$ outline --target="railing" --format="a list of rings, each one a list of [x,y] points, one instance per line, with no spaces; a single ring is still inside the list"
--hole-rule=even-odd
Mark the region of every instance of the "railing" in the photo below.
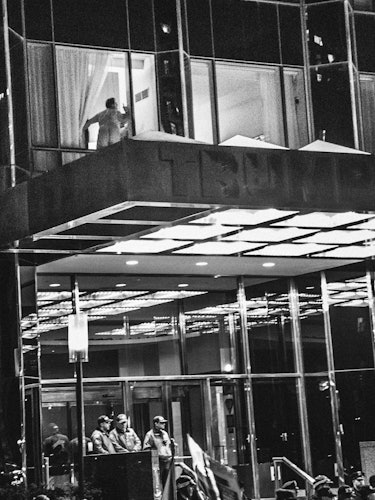
[[[314,482],[314,478],[307,473],[287,458],[285,457],[273,457],[272,460],[274,469],[275,483],[275,489],[280,488],[281,484],[281,465],[284,465],[294,472],[304,480],[306,484],[306,496],[308,497],[312,486]]]

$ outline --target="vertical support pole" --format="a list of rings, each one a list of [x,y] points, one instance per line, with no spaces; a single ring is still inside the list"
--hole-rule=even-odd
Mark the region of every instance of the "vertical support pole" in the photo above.
[[[9,155],[10,171],[11,177],[10,184],[12,188],[16,185],[16,172],[15,149],[14,124],[13,107],[12,81],[11,74],[10,48],[9,39],[8,11],[7,8],[7,0],[2,0],[2,18],[3,26],[4,48],[4,54],[6,75],[7,99],[8,125]]]
[[[314,123],[313,112],[312,95],[311,86],[310,63],[307,35],[307,25],[306,21],[307,11],[305,0],[300,0],[300,10],[301,28],[304,68],[304,82],[306,98],[306,108],[308,128],[308,137],[310,143],[315,139]]]
[[[237,284],[237,297],[239,308],[241,328],[242,350],[244,370],[247,376],[245,383],[245,393],[246,409],[249,432],[249,436],[248,436],[250,448],[252,470],[252,474],[254,494],[253,497],[260,500],[259,469],[257,455],[255,416],[251,375],[251,365],[249,344],[247,326],[247,317],[246,298],[244,281],[244,277],[239,277]]]
[[[84,412],[83,389],[83,384],[82,361],[80,353],[77,353],[77,360],[75,364],[76,378],[76,395],[77,417],[78,456],[78,495],[79,499],[84,499],[84,458],[85,450],[84,443],[85,431]],[[72,276],[71,278],[72,300],[73,310],[76,315],[80,312],[79,299],[79,288],[78,281],[76,276]]]
[[[353,127],[354,147],[358,149],[360,148],[360,143],[358,121],[360,111],[358,108],[358,104],[356,88],[356,83],[358,86],[354,73],[353,48],[351,37],[350,14],[349,12],[350,8],[348,0],[344,0],[344,13],[345,25],[346,43],[348,63],[349,82],[351,102],[352,116]]]
[[[296,382],[297,386],[298,402],[298,408],[300,423],[304,469],[308,474],[312,475],[312,470],[311,447],[309,431],[306,401],[306,392],[304,374],[304,369],[302,349],[301,328],[299,316],[299,309],[298,290],[294,279],[289,279],[289,302],[291,317],[291,327],[294,350],[295,370],[298,375]],[[306,484],[306,488],[308,488],[309,484]]]
[[[180,358],[181,372],[182,375],[186,375],[188,371],[187,367],[186,348],[186,318],[183,305],[183,300],[179,299],[177,302],[178,325],[179,347]]]
[[[179,58],[180,68],[181,90],[181,96],[182,102],[183,120],[184,136],[189,138],[188,112],[187,97],[186,82],[185,61],[185,57],[183,39],[182,15],[181,8],[181,0],[176,0],[177,25],[178,33],[178,42]]]
[[[335,447],[337,470],[339,485],[345,484],[344,475],[343,452],[342,454],[341,432],[339,414],[338,392],[336,388],[336,384],[334,366],[334,361],[332,340],[329,309],[329,300],[327,283],[325,273],[321,271],[321,283],[322,301],[324,324],[326,346],[328,378],[330,394],[331,410],[335,443]]]
[[[367,264],[366,277],[369,309],[370,323],[372,344],[373,358],[375,364],[375,283],[374,279],[375,277],[374,272],[373,261],[369,261]]]
[[[212,400],[211,393],[210,378],[208,378],[202,382],[203,401],[204,409],[205,425],[206,447],[208,454],[212,457],[214,457],[214,452],[212,438],[212,430],[211,426],[212,418]]]

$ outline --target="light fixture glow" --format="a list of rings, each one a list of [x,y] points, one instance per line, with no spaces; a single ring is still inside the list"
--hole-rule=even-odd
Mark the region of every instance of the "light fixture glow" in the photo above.
[[[261,265],[266,268],[270,268],[275,266],[275,263],[273,262],[266,262]]]
[[[179,286],[178,287],[184,288],[182,287],[187,287],[190,285],[186,283],[181,283],[177,285]]]
[[[198,261],[200,262],[196,262],[196,266],[201,266],[201,267],[203,266],[207,266],[208,264],[209,263],[202,261]]]
[[[127,262],[126,260],[126,265],[133,266],[138,264],[139,262],[136,260],[128,260]]]
[[[119,288],[127,286],[126,285],[126,283],[117,283],[115,286]]]
[[[51,283],[49,286],[52,288],[56,288],[61,286],[61,284],[59,283]]]

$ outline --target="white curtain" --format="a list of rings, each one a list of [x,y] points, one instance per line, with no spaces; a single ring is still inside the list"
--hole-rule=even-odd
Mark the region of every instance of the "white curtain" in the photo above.
[[[30,93],[30,106],[31,110],[30,117],[31,122],[32,142],[34,146],[48,146],[52,147],[57,145],[55,98],[53,73],[52,56],[50,46],[46,44],[29,43],[27,47],[28,61],[28,70]]]
[[[375,113],[375,101],[374,97],[375,93],[375,77],[371,75],[360,75],[360,88],[361,96],[362,114],[364,138],[365,151],[375,153],[375,123],[374,119]]]
[[[82,148],[86,147],[82,131],[83,126],[86,121],[92,114],[92,108],[104,83],[109,56],[108,52],[64,47],[56,47],[56,54],[57,74],[59,106],[60,112],[60,129],[61,143],[62,147]]]
[[[284,72],[284,77],[285,99],[289,148],[294,149],[298,149],[308,143],[306,104],[304,88],[303,70],[295,69],[286,69]]]
[[[265,141],[284,146],[285,142],[283,133],[281,99],[281,92],[279,79],[275,70],[259,70],[259,90],[261,95],[263,112],[262,111],[263,127],[263,133],[265,137]]]

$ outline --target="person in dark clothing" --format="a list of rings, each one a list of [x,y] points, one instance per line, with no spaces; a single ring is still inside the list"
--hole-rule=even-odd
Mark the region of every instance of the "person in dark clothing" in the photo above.
[[[354,497],[354,492],[352,487],[348,485],[344,484],[346,485],[343,485],[338,488],[338,500],[342,500],[353,499]]]
[[[66,473],[66,469],[70,461],[69,448],[69,440],[67,436],[59,432],[59,427],[54,422],[48,425],[51,433],[44,441],[43,446],[44,455],[49,458],[49,463],[51,467],[50,475],[62,475]]]
[[[295,493],[291,490],[282,488],[275,490],[275,499],[278,500],[295,500],[296,498]]]

